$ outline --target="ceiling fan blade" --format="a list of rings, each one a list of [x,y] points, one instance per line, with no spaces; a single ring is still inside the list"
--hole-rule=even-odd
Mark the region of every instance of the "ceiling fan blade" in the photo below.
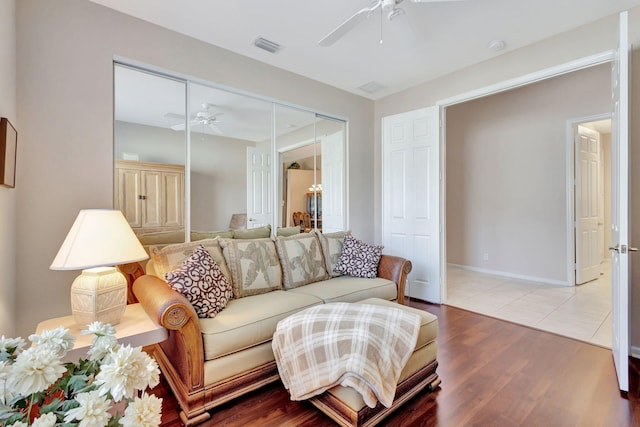
[[[465,0],[410,0],[410,2],[415,3],[428,3],[443,2],[462,1],[467,1]]]
[[[380,4],[380,1],[376,5],[370,8],[364,8],[357,12],[341,24],[322,39],[318,43],[320,46],[327,47],[333,44],[358,25],[367,19],[370,15]]]
[[[222,130],[216,125],[212,123],[210,123],[209,126],[212,131],[218,134],[223,134]]]
[[[179,123],[181,124],[178,124],[170,126],[171,129],[175,131],[178,131],[185,130],[185,126],[186,127],[184,123]]]
[[[185,116],[180,114],[169,112],[164,115],[164,116],[168,118],[172,118],[179,119],[183,120]]]

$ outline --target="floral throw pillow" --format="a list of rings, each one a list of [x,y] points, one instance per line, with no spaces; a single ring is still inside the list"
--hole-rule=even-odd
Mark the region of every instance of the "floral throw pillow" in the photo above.
[[[214,260],[204,246],[199,245],[183,262],[178,268],[165,274],[165,279],[172,288],[185,296],[193,306],[199,318],[212,318],[225,308],[233,293],[231,285]]]
[[[345,234],[342,251],[334,268],[334,271],[350,276],[366,278],[375,278],[377,275],[377,269],[382,253],[383,246],[370,245],[355,238],[349,234]]]

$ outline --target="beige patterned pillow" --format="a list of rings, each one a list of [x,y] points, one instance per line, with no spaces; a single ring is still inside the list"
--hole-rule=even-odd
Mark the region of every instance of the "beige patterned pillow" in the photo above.
[[[326,271],[320,243],[316,234],[312,233],[305,233],[284,237],[278,237],[275,244],[282,267],[284,279],[284,288],[289,289],[294,288],[311,283],[327,279],[329,276]]]
[[[336,277],[342,274],[334,271],[335,266],[341,254],[345,235],[351,233],[348,231],[340,231],[342,232],[326,233],[318,233],[319,240],[320,240],[328,274],[332,277]]]
[[[231,273],[234,296],[238,298],[265,293],[282,288],[282,273],[274,242],[269,238],[262,238],[258,239],[221,239],[220,241],[225,259]]]
[[[169,245],[159,248],[154,248],[151,252],[151,257],[153,261],[155,273],[160,277],[164,278],[165,274],[174,270],[181,265],[184,260],[201,244],[207,250],[229,282],[231,283],[232,277],[222,252],[219,238],[207,239],[192,242]]]

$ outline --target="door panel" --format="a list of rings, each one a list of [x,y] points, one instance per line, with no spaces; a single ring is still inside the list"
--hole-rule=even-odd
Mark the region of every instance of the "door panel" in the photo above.
[[[273,196],[271,192],[272,185],[271,174],[272,170],[271,155],[267,149],[262,149],[255,147],[247,147],[247,228],[256,228],[271,224],[273,216],[272,202]]]
[[[137,228],[142,227],[141,201],[139,199],[139,195],[143,194],[140,187],[140,171],[133,169],[126,169],[116,168],[117,177],[116,190],[117,199],[115,202],[115,207],[121,210],[131,227]]]
[[[142,226],[147,228],[160,227],[163,225],[162,210],[162,173],[155,171],[142,171],[141,175],[144,199],[142,205],[142,217],[144,220]]]
[[[408,278],[405,294],[415,298],[437,303],[441,303],[440,280],[439,201],[440,197],[439,174],[439,108],[433,107],[383,118],[383,242],[386,252],[403,256],[412,262],[413,268]]]
[[[600,220],[603,209],[599,202],[600,162],[600,136],[597,132],[579,125],[576,137],[575,154],[576,191],[575,196],[576,228],[575,232],[576,248],[576,284],[582,284],[597,279],[600,274]]]
[[[321,161],[322,199],[322,232],[329,233],[344,230],[345,226],[344,207],[344,172],[345,168],[344,161],[344,132],[339,132],[322,138]]]
[[[629,68],[628,13],[623,11],[620,15],[619,28],[619,40],[616,58],[613,65],[612,79],[613,95],[612,138],[611,155],[612,159],[611,174],[612,223],[611,227],[612,257],[612,323],[613,327],[612,342],[613,356],[620,390],[626,393],[629,389],[628,367],[629,345],[629,256],[627,249],[629,242],[628,194],[629,188],[628,140],[629,128]]]
[[[183,204],[184,196],[183,191],[184,185],[183,181],[184,174],[165,172],[163,174],[164,188],[163,192],[164,200],[163,206],[164,210],[163,214],[164,218],[164,225],[167,226],[178,227],[183,225]]]

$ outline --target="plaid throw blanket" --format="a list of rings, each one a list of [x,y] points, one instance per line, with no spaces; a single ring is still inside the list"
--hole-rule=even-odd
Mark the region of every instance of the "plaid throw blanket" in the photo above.
[[[331,303],[306,309],[279,322],[272,342],[273,350],[282,382],[289,391],[292,400],[303,400],[319,394],[337,385],[352,387],[362,395],[365,403],[372,408],[376,406],[378,399],[387,409],[393,403],[396,387],[401,371],[415,348],[420,324],[419,316],[399,309],[365,304]]]

